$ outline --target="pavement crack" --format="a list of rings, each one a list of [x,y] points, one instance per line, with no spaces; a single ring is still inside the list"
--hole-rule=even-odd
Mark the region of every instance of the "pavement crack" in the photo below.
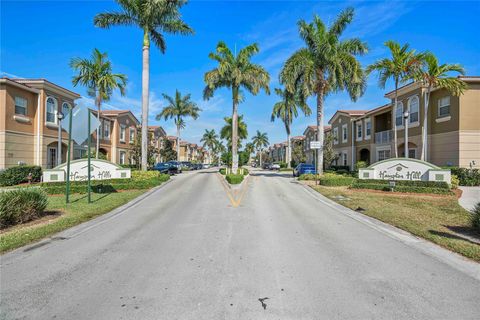
[[[267,297],[263,297],[265,298],[259,298],[258,301],[260,301],[262,306],[264,309],[265,311],[267,307],[267,304],[263,301],[270,299]]]

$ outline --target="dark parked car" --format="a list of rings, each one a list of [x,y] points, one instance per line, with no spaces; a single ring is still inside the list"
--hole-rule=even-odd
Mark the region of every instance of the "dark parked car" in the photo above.
[[[301,163],[293,170],[293,176],[296,177],[300,176],[302,174],[315,174],[316,170],[315,171],[315,166],[311,164]]]
[[[265,169],[270,170],[271,166],[271,163],[265,163],[262,165],[262,169]]]
[[[169,174],[171,175],[179,173],[177,166],[167,162],[168,163],[157,163],[153,168],[153,170],[159,171],[161,173]]]
[[[178,173],[182,173],[182,167],[180,162],[176,161],[169,161],[165,163],[173,166],[177,168]]]

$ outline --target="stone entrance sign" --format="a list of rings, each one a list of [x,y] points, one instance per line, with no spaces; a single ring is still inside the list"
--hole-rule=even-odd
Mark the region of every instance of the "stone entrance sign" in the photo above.
[[[427,162],[415,159],[405,158],[392,158],[386,160],[380,161],[373,164],[367,168],[359,169],[359,179],[366,179],[397,180],[426,181],[434,181],[451,183],[451,174],[450,170],[443,169]]]
[[[114,163],[108,161],[97,159],[91,159],[91,180],[99,180],[116,179],[131,178],[131,170],[127,168],[123,168]],[[78,159],[80,160],[71,161],[70,166],[70,181],[86,181],[88,178],[88,159]],[[55,168],[44,170],[43,175],[43,182],[57,182],[66,181],[67,164],[63,163]]]

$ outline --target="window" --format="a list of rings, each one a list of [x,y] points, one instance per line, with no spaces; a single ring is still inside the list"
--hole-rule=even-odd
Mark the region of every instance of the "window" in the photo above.
[[[125,125],[121,125],[120,128],[120,141],[124,142],[125,141],[126,129]]]
[[[70,105],[69,103],[65,102],[62,105],[62,112],[65,118],[68,114],[69,116],[71,106]]]
[[[46,122],[55,123],[56,123],[57,119],[56,117],[57,109],[57,103],[56,99],[52,97],[48,97],[46,101]]]
[[[120,162],[119,164],[123,165],[125,164],[126,154],[124,151],[120,151],[120,157],[119,162]]]
[[[343,143],[347,142],[348,138],[348,131],[347,124],[346,124],[342,126],[342,141]]]
[[[363,123],[359,122],[356,124],[357,132],[357,139],[355,140],[359,141],[357,140],[362,140],[363,132],[362,124]]]
[[[343,166],[347,166],[348,165],[347,162],[347,153],[343,153],[342,156],[342,164]]]
[[[336,126],[333,130],[333,142],[334,144],[338,144],[338,129]]]
[[[396,126],[403,126],[403,104],[402,102],[398,102],[395,111],[395,120]]]
[[[386,150],[378,150],[377,153],[377,161],[380,161],[385,160],[390,158],[390,150],[388,149]]]
[[[446,117],[450,116],[450,96],[447,96],[440,99],[439,98],[438,105],[438,116],[439,118]]]
[[[129,139],[130,143],[134,143],[135,137],[135,130],[134,128],[130,128],[129,131]]]
[[[370,118],[366,119],[365,120],[365,139],[369,139],[371,135],[371,122]]]
[[[27,115],[27,100],[21,97],[15,97],[15,114]]]
[[[408,104],[409,102],[408,110],[409,108],[409,123],[417,123],[419,120],[419,100],[418,96],[413,96],[415,97],[410,98]]]
[[[103,138],[105,139],[109,139],[110,137],[110,121],[106,120],[103,120],[103,126],[102,124],[103,130]]]

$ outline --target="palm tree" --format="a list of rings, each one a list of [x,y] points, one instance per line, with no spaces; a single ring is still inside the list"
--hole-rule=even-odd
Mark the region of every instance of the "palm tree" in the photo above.
[[[92,51],[91,59],[85,58],[72,58],[70,62],[70,67],[79,73],[73,77],[72,82],[74,86],[80,84],[86,87],[89,96],[95,99],[95,104],[97,108],[98,116],[100,118],[102,102],[110,99],[112,93],[115,89],[119,90],[122,96],[125,95],[125,88],[127,80],[126,75],[113,73],[111,63],[108,59],[107,53],[102,53],[96,48]],[[96,157],[98,160],[100,139],[99,132],[99,128],[96,128],[96,147],[95,151]]]
[[[353,8],[348,8],[340,13],[338,17],[328,29],[319,17],[315,15],[312,23],[306,23],[303,19],[298,22],[300,36],[305,41],[306,47],[298,50],[287,60],[280,74],[280,80],[289,92],[298,92],[301,99],[316,95],[317,113],[317,140],[323,146],[323,106],[325,96],[330,93],[346,90],[353,101],[363,94],[366,86],[366,81],[361,65],[355,56],[365,54],[368,50],[367,45],[363,42],[356,38],[345,40],[339,40],[345,29],[352,20],[354,13]],[[319,174],[323,172],[323,152],[321,148],[317,154],[317,161]]]
[[[288,168],[291,168],[291,143],[290,139],[291,129],[292,120],[298,116],[298,108],[303,112],[305,116],[309,116],[311,114],[311,110],[307,104],[299,98],[298,94],[293,94],[287,90],[283,90],[279,88],[275,88],[276,93],[282,100],[278,102],[274,105],[271,117],[272,122],[277,118],[281,119],[284,123],[287,134],[287,151],[286,160]]]
[[[221,128],[220,132],[220,136],[221,138],[226,140],[227,142],[228,147],[231,148],[232,144],[232,136],[233,138],[232,131],[233,133],[232,118],[230,117],[224,117],[225,125]],[[246,139],[248,135],[247,126],[245,122],[243,120],[243,115],[239,115],[238,117],[237,130],[237,134],[238,140],[236,144],[240,146],[242,140]]]
[[[141,144],[142,156],[141,160],[142,170],[147,171],[147,142],[149,98],[149,72],[150,40],[164,53],[166,49],[165,34],[167,33],[188,35],[194,32],[182,19],[179,10],[182,6],[186,4],[186,0],[116,0],[123,9],[121,12],[110,12],[97,14],[94,18],[94,22],[95,26],[103,28],[109,28],[116,25],[130,26],[134,25],[141,29],[143,33],[142,64],[142,142]]]
[[[398,88],[400,84],[410,80],[420,67],[424,58],[424,54],[418,53],[414,50],[410,50],[408,43],[402,46],[398,43],[392,40],[385,42],[385,46],[389,48],[391,54],[391,58],[384,58],[367,67],[366,72],[368,75],[373,71],[378,71],[379,85],[381,88],[385,88],[386,83],[389,79],[393,79],[395,87],[394,96],[394,108],[392,108],[392,119],[394,130],[395,157],[398,157],[396,116],[396,110],[398,102]]]
[[[456,72],[462,75],[466,73],[460,64],[439,64],[437,57],[431,53],[424,54],[422,68],[420,68],[414,76],[415,81],[420,81],[427,91],[424,95],[424,115],[422,129],[422,137],[421,160],[427,161],[427,139],[428,135],[427,124],[428,122],[427,117],[431,91],[435,88],[439,89],[443,88],[450,92],[451,95],[457,96],[461,95],[467,88],[467,84],[459,78],[446,75],[450,72]]]
[[[248,155],[248,159],[250,159],[251,154],[255,151],[255,145],[251,142],[247,142],[249,143],[246,143],[244,150]]]
[[[205,131],[200,141],[201,142],[202,142],[204,147],[208,147],[209,154],[211,155],[213,151],[215,146],[218,142],[218,135],[216,134],[214,129],[208,130],[209,129],[205,129]]]
[[[233,54],[224,42],[220,41],[217,46],[216,51],[209,54],[209,58],[218,62],[218,67],[205,73],[204,80],[206,84],[203,95],[206,100],[212,97],[215,91],[220,88],[225,87],[232,90],[232,112],[233,126],[231,142],[232,160],[232,172],[236,174],[238,167],[238,104],[243,100],[241,88],[256,96],[262,88],[269,95],[269,85],[270,77],[268,73],[262,66],[252,63],[250,60],[253,55],[259,52],[259,48],[257,44],[252,44],[247,46],[240,50],[238,54]]]
[[[262,150],[263,148],[268,146],[269,142],[268,137],[266,132],[263,133],[258,130],[257,129],[256,135],[252,138],[252,142],[255,146],[257,150],[257,154],[259,155],[259,162],[260,168],[262,165]]]
[[[162,94],[169,104],[156,116],[156,120],[161,120],[159,119],[164,118],[164,120],[173,119],[176,126],[177,132],[177,142],[176,146],[177,156],[177,162],[180,158],[180,131],[185,128],[185,124],[184,117],[192,117],[195,121],[199,116],[201,110],[196,104],[195,102],[191,101],[191,96],[192,95],[188,94],[182,97],[181,93],[177,90],[174,98],[173,98],[165,94]]]

